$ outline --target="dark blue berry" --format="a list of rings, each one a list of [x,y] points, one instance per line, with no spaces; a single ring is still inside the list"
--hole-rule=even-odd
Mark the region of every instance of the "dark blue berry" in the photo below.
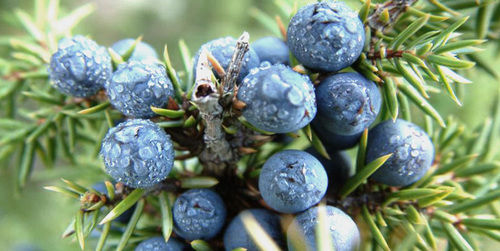
[[[343,186],[352,173],[352,166],[351,159],[346,152],[334,151],[328,151],[330,159],[327,159],[317,152],[314,148],[311,147],[305,150],[319,160],[325,169],[328,177],[328,191],[337,192]]]
[[[117,69],[113,74],[111,80],[106,88],[109,99],[112,105],[118,110],[127,116],[139,118],[149,118],[155,115],[150,106],[161,107],[168,103],[168,99],[174,95],[173,86],[166,74],[165,67],[161,64],[150,61],[128,61],[130,62],[120,64]]]
[[[266,61],[270,62],[272,64],[282,64],[289,65],[289,50],[287,44],[283,40],[276,37],[264,37],[257,40],[251,44],[251,48],[253,48],[257,54],[261,62]]]
[[[231,222],[226,229],[223,238],[224,246],[226,251],[230,251],[236,248],[244,248],[248,251],[258,251],[260,250],[257,245],[248,232],[245,227],[242,220],[242,215],[247,214],[251,214],[256,221],[261,227],[279,246],[283,246],[283,239],[279,216],[265,209],[249,209],[239,213]]]
[[[434,157],[434,147],[427,133],[414,124],[398,118],[395,122],[388,120],[382,122],[370,130],[368,136],[368,141],[366,153],[366,159],[367,163],[387,154],[394,153],[371,177],[376,181],[391,186],[407,186],[417,181],[423,177],[432,164]]]
[[[196,69],[199,56],[202,50],[205,49],[212,54],[212,55],[226,71],[232,58],[236,45],[237,40],[232,37],[223,37],[208,42],[202,45],[195,57],[193,67],[193,72],[196,77]],[[249,73],[250,69],[254,68],[259,66],[260,62],[259,58],[256,53],[252,48],[250,48],[245,55],[244,58],[238,79],[238,83],[242,81],[245,76]],[[217,73],[214,70],[214,74],[219,77]]]
[[[153,60],[158,59],[158,55],[153,47],[147,43],[140,41],[136,46],[133,52],[128,60],[130,61],[134,60],[138,61],[145,60]],[[135,41],[135,39],[129,38],[115,42],[111,47],[114,51],[121,55],[125,54],[128,51]]]
[[[335,151],[348,149],[354,147],[358,143],[362,133],[351,135],[340,135],[331,131],[331,128],[327,127],[325,122],[323,122],[318,116],[312,121],[311,125],[315,132],[321,140],[325,147],[331,151]]]
[[[331,72],[332,71],[338,71],[349,66],[356,61],[361,53],[364,46],[365,37],[365,33],[363,25],[356,12],[347,6],[344,2],[336,1],[325,1],[308,5],[301,8],[291,20],[287,32],[287,43],[292,54],[305,66],[314,70]]]
[[[321,81],[320,85],[316,89],[316,93],[318,112],[316,119],[331,131],[341,135],[353,135],[361,133],[366,128],[376,119],[382,102],[380,93],[375,83],[367,79],[358,73],[351,72],[347,73],[341,73],[333,75]]]
[[[173,212],[174,230],[177,235],[187,240],[203,239],[207,240],[212,238],[220,232],[224,224],[226,216],[226,207],[221,197],[213,191],[209,189],[192,189],[185,192],[178,197],[175,202],[172,210]]]
[[[106,172],[115,180],[123,183],[128,186],[136,188],[149,188],[157,184],[166,178],[172,169],[174,160],[174,151],[172,142],[169,135],[158,126],[149,120],[137,119],[132,119],[121,123],[109,130],[102,142],[101,153],[104,161]]]
[[[173,238],[169,238],[168,242],[165,242],[165,238],[159,236],[158,237],[154,237],[143,241],[135,248],[135,251],[180,251],[185,250],[186,246],[185,244]]]
[[[284,150],[273,155],[266,161],[260,173],[259,180],[259,190],[265,202],[271,207],[279,212],[288,213],[294,213],[302,211],[318,203],[323,197],[326,192],[328,184],[328,178],[324,168],[321,163],[317,159],[307,152],[296,150]]]
[[[135,207],[135,204],[133,207],[127,210],[115,219],[115,221],[125,224],[128,223],[134,211]],[[105,182],[99,182],[93,185],[92,184],[92,188],[96,190],[98,192],[104,195],[108,196],[108,194],[106,186],[104,183]],[[100,209],[104,209],[104,206],[103,208]]]
[[[338,208],[331,206],[326,206],[327,224],[330,231],[330,235],[336,251],[357,251],[360,244],[360,233],[355,223],[350,216],[346,214]],[[295,224],[291,224],[288,230],[288,236],[292,236],[291,231],[297,230],[292,227],[297,227],[299,231],[304,234],[305,239],[305,243],[309,250],[318,250],[316,244],[316,233],[317,225],[319,221],[318,216],[318,207],[313,207],[297,216],[294,220]],[[298,250],[293,247],[293,240],[288,239],[288,250]]]
[[[246,103],[243,113],[244,118],[257,128],[267,131],[279,133],[284,133],[296,131],[307,125],[313,119],[316,114],[316,110],[314,88],[311,82],[307,76],[297,73],[287,66],[278,64],[272,66],[268,63],[263,63],[259,68],[255,68],[251,70],[250,74],[246,76],[238,90],[238,99]]]
[[[68,95],[78,97],[88,97],[97,93],[110,79],[112,72],[111,58],[108,53],[105,47],[100,46],[93,41],[80,35],[69,38],[65,38],[61,39],[58,45],[58,50],[52,55],[49,70],[49,74],[54,87],[61,92]]]

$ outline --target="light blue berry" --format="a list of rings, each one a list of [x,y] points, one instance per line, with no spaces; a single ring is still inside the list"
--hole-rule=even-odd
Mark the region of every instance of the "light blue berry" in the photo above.
[[[261,62],[266,61],[270,62],[272,64],[282,64],[289,65],[289,50],[287,44],[283,40],[276,37],[272,37],[264,37],[257,40],[251,44],[251,48],[253,48],[257,54]]]
[[[247,121],[257,128],[270,132],[283,133],[292,132],[300,129],[308,124],[313,119],[316,114],[316,100],[313,86],[309,78],[294,71],[287,66],[281,64],[271,65],[265,61],[259,68],[255,68],[251,70],[250,74],[246,76],[238,90],[238,99],[244,102],[246,105],[243,111],[243,115]]]
[[[80,35],[69,38],[64,38],[59,41],[58,49],[51,57],[49,69],[49,75],[53,85],[56,89],[65,94],[76,97],[88,97],[97,93],[110,79],[112,72],[111,58],[108,53],[105,47],[100,46],[93,41]]]
[[[307,152],[296,150],[284,150],[273,155],[266,161],[260,173],[259,180],[259,190],[265,202],[271,207],[277,211],[284,213],[296,213],[307,209],[316,204],[322,199],[326,192],[328,184],[328,178],[324,168],[321,163],[317,159]]]
[[[172,209],[173,213],[174,229],[175,233],[186,240],[190,240],[203,239],[207,240],[212,238],[220,232],[224,224],[226,216],[226,207],[221,197],[215,192],[209,189],[191,189],[179,196],[176,200]]]
[[[196,76],[196,69],[199,57],[202,50],[205,49],[212,54],[212,55],[219,63],[225,70],[227,70],[232,58],[234,51],[236,47],[237,40],[232,37],[223,37],[208,42],[202,45],[198,51],[194,59],[193,70],[194,76]],[[250,69],[254,68],[259,66],[260,62],[259,58],[254,50],[250,47],[244,56],[240,72],[238,76],[238,84],[249,73]],[[219,76],[214,69],[214,73],[219,79]]]
[[[126,116],[138,118],[148,118],[152,117],[156,114],[151,110],[150,106],[161,107],[167,104],[168,99],[174,95],[173,86],[166,74],[165,67],[161,64],[150,61],[128,61],[130,62],[120,64],[117,69],[113,74],[110,82],[106,87],[108,97],[112,105]]]
[[[334,71],[338,71],[349,66],[356,61],[361,53],[364,46],[365,37],[365,33],[363,25],[356,12],[347,6],[344,2],[338,1],[325,1],[308,5],[301,8],[291,20],[287,32],[287,43],[292,54],[305,66],[314,70],[330,72]]]
[[[398,118],[395,122],[388,120],[382,122],[370,130],[368,134],[368,142],[366,152],[366,161],[368,163],[384,155],[392,153],[393,155],[370,177],[376,181],[391,186],[407,186],[417,181],[423,177],[432,164],[434,157],[434,147],[431,140],[425,131],[414,124]]]
[[[101,150],[101,154],[104,160],[105,168],[106,172],[115,180],[134,188],[149,188],[157,184],[166,178],[172,169],[174,161],[174,151],[172,142],[169,135],[158,126],[149,120],[139,119],[132,119],[121,123],[110,129],[102,141]]]
[[[244,248],[248,251],[260,251],[256,243],[247,231],[243,223],[242,218],[242,214],[250,213],[256,221],[261,227],[275,242],[279,246],[283,246],[283,238],[281,229],[279,216],[265,209],[249,209],[239,213],[231,222],[226,229],[223,238],[224,246],[226,251],[230,251],[236,248]]]
[[[174,238],[169,238],[168,242],[165,242],[165,238],[159,236],[158,237],[154,237],[143,241],[135,248],[135,251],[181,251],[185,249],[186,245],[178,240]]]
[[[341,73],[333,75],[321,81],[319,85],[316,89],[317,106],[318,112],[316,118],[324,127],[328,127],[330,131],[340,135],[355,135],[360,133],[374,122],[379,112],[382,102],[380,93],[375,83],[367,79],[358,73],[351,72],[347,73]]]
[[[350,216],[346,214],[341,210],[332,206],[325,206],[327,218],[326,223],[330,231],[330,235],[336,251],[357,251],[360,244],[360,233],[355,223]],[[304,234],[305,239],[305,243],[309,250],[318,250],[316,244],[316,233],[317,225],[319,221],[318,216],[318,207],[313,207],[298,215],[294,220],[295,224],[291,224],[288,230],[289,236],[292,236],[290,232],[297,231],[292,227],[297,227],[300,232]],[[293,247],[293,240],[288,239],[288,250],[298,250]]]
[[[314,148],[311,147],[305,150],[319,160],[325,169],[328,177],[328,193],[332,192],[334,193],[338,192],[348,179],[353,173],[351,160],[349,156],[346,152],[336,151],[337,150],[331,151],[327,149],[330,159],[327,159],[317,152]]]
[[[128,61],[132,61],[133,60],[137,61],[146,60],[153,60],[158,59],[158,55],[153,47],[147,43],[140,41],[136,46]],[[114,51],[121,55],[125,54],[128,51],[135,41],[135,39],[129,38],[115,42],[111,47]]]

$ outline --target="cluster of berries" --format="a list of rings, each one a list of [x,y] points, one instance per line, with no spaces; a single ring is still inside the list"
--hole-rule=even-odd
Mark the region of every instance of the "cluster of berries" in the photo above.
[[[355,146],[362,132],[374,122],[382,106],[382,99],[376,84],[356,72],[348,72],[344,70],[357,60],[365,44],[364,27],[357,14],[342,2],[325,1],[308,5],[300,9],[291,20],[288,28],[286,42],[274,37],[266,37],[255,41],[245,55],[239,77],[237,99],[245,103],[242,114],[245,119],[258,129],[275,133],[287,133],[297,131],[310,123],[326,147],[333,160],[326,160],[313,150],[287,150],[276,153],[267,160],[261,169],[258,186],[263,199],[269,207],[280,213],[297,214],[293,223],[305,235],[306,246],[316,250],[315,228],[319,221],[317,204],[321,201],[329,189],[337,189],[350,175],[351,165],[347,156],[340,151]],[[150,106],[162,107],[174,93],[172,83],[153,48],[141,41],[127,62],[121,63],[113,73],[111,58],[104,48],[82,36],[61,40],[58,51],[51,57],[50,76],[56,88],[66,94],[78,97],[90,97],[104,87],[112,105],[130,119],[111,128],[103,140],[101,152],[107,172],[113,179],[130,187],[150,189],[168,177],[174,163],[173,141],[167,133],[148,119],[154,116]],[[367,163],[386,154],[394,153],[372,177],[375,181],[392,186],[406,186],[420,179],[432,165],[434,148],[427,134],[413,123],[398,119],[383,121],[370,130],[366,155]],[[226,207],[222,198],[211,189],[191,189],[178,196],[172,209],[175,235],[187,240],[212,239],[223,229],[226,221]],[[266,232],[281,246],[287,242],[290,250],[294,250],[291,239],[284,242],[279,215],[264,209],[249,209],[240,213],[227,225],[223,239],[226,250],[240,247],[257,251],[257,246],[243,224],[243,215],[251,214]],[[360,242],[360,234],[354,221],[338,208],[326,206],[327,223],[336,250],[356,250]],[[194,58],[195,66],[202,50],[207,50],[226,69],[230,63],[236,44],[235,38],[225,37],[205,43]],[[182,250],[184,243],[171,237],[167,244],[162,238],[152,238],[141,243],[136,250]],[[294,56],[308,71],[320,73],[315,87],[309,76],[299,73],[290,67],[290,55]],[[111,47],[116,52],[125,53],[135,40],[127,39],[118,42]]]

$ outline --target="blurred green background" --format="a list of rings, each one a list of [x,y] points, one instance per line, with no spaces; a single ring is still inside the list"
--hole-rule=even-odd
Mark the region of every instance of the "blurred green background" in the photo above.
[[[184,39],[193,53],[206,41],[223,36],[231,35],[237,37],[245,30],[250,33],[252,41],[262,36],[273,34],[251,17],[251,8],[258,8],[273,16],[278,12],[272,0],[150,0],[146,1],[128,0],[113,1],[109,0],[99,0],[89,1],[79,0],[77,1],[61,1],[63,10],[70,10],[85,3],[93,2],[96,8],[93,14],[79,25],[75,33],[89,35],[102,45],[107,46],[122,38],[144,36],[143,40],[154,46],[160,52],[166,42],[169,46],[170,54],[175,65],[181,67],[177,43],[180,38]],[[101,172],[96,173],[95,168],[78,167],[48,170],[35,170],[34,178],[20,195],[14,191],[14,182],[11,178],[14,167],[12,163],[0,163],[0,250],[19,250],[27,244],[31,244],[43,250],[79,250],[76,243],[72,243],[71,238],[62,240],[60,237],[78,206],[75,201],[41,189],[46,185],[52,185],[58,182],[58,176],[78,181],[81,177],[85,182],[101,180],[105,177]],[[454,114],[469,126],[473,127],[483,122],[490,112],[495,94],[498,93],[498,82],[480,70],[469,72],[467,76],[475,83],[464,88],[463,107],[459,108],[445,95],[434,95],[432,101],[439,109],[445,117],[450,114]],[[0,36],[12,34],[23,34],[20,27],[12,26],[9,21],[14,9],[19,8],[29,11],[33,9],[33,1],[0,0]],[[488,48],[479,55],[493,65],[500,65],[498,54],[495,48]],[[9,53],[7,48],[0,48],[0,53],[3,58]],[[500,67],[496,68],[500,74]]]

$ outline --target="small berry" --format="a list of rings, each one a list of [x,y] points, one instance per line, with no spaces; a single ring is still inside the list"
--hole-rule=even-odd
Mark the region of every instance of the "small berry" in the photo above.
[[[287,32],[287,43],[290,50],[297,59],[305,66],[315,70],[329,72],[338,71],[349,66],[356,61],[361,53],[364,46],[365,36],[364,26],[359,18],[357,13],[347,6],[344,2],[329,1],[310,4],[301,8],[291,20]]]
[[[185,250],[186,246],[185,244],[174,238],[169,238],[168,242],[165,242],[165,238],[159,236],[158,237],[154,237],[143,241],[135,248],[135,251],[180,251]]]
[[[279,216],[265,209],[249,209],[241,212],[233,219],[226,229],[223,238],[224,246],[226,251],[230,251],[236,248],[244,248],[248,251],[258,251],[260,250],[255,242],[247,231],[242,220],[242,215],[246,213],[250,213],[265,232],[280,246],[282,246],[283,240]]]
[[[115,221],[125,224],[129,222],[130,218],[131,218],[135,208],[135,204],[134,206],[127,210],[115,219]],[[104,183],[105,182],[99,182],[92,185],[93,190],[94,189],[101,194],[108,196],[108,194],[106,186]],[[102,211],[100,212],[104,211],[104,207],[101,207]]]
[[[238,99],[247,104],[243,111],[243,116],[254,126],[262,130],[279,133],[285,133],[298,130],[307,125],[313,119],[316,114],[316,110],[314,88],[309,78],[294,71],[290,68],[282,64],[271,65],[265,61],[259,68],[255,68],[251,70],[250,74],[246,76],[238,90]]]
[[[132,119],[121,123],[110,129],[102,141],[101,154],[103,157],[106,171],[113,179],[133,188],[149,188],[160,182],[166,178],[172,169],[174,160],[174,151],[172,142],[169,135],[158,126],[149,120],[137,119]]]
[[[407,186],[417,181],[423,177],[432,164],[434,156],[434,147],[427,133],[414,124],[398,118],[395,122],[388,120],[382,122],[370,130],[368,136],[368,142],[366,152],[366,161],[368,163],[384,155],[394,153],[371,177],[376,181],[391,186]]]
[[[111,58],[106,50],[106,48],[83,36],[79,35],[70,38],[64,38],[60,40],[57,51],[51,56],[49,71],[50,78],[55,88],[64,94],[76,97],[88,97],[97,93],[110,79],[112,72]]]
[[[117,70],[113,74],[110,83],[106,86],[107,94],[112,105],[118,110],[127,116],[139,118],[148,118],[152,117],[156,114],[151,110],[150,106],[163,107],[167,102],[169,97],[174,96],[173,86],[170,80],[167,76],[164,66],[158,63],[142,61],[130,61],[119,65]]]
[[[282,64],[289,65],[289,50],[287,44],[283,40],[276,37],[264,37],[257,40],[250,45],[255,50],[261,62],[266,61],[270,62],[272,64]]]
[[[352,165],[351,160],[349,156],[346,152],[336,151],[329,151],[327,149],[330,159],[327,159],[317,152],[314,148],[311,147],[305,150],[319,160],[325,169],[328,177],[328,191],[337,192],[345,183],[352,174]]]
[[[234,51],[236,47],[237,40],[232,37],[223,37],[208,42],[202,45],[198,51],[195,57],[193,67],[193,72],[196,77],[196,69],[199,56],[202,50],[205,49],[212,54],[212,55],[226,71],[232,58]],[[245,76],[249,73],[250,69],[254,68],[259,66],[260,62],[259,58],[255,51],[250,47],[246,54],[245,54],[241,69],[238,78],[238,82],[241,82]],[[214,74],[219,77],[217,73],[214,70]]]
[[[212,238],[220,232],[224,224],[226,216],[226,207],[221,197],[215,192],[209,189],[192,189],[185,192],[178,197],[175,202],[172,210],[173,212],[174,230],[177,235],[187,240],[205,239],[206,240]]]
[[[358,250],[360,243],[360,233],[355,223],[350,216],[346,214],[338,208],[331,206],[325,206],[326,212],[328,228],[330,231],[330,235],[334,246],[334,250],[339,251],[351,251]],[[298,215],[294,220],[295,224],[291,224],[288,230],[288,236],[292,236],[291,232],[298,229],[293,229],[293,227],[297,227],[300,232],[304,234],[305,239],[305,243],[309,250],[317,250],[316,241],[316,233],[317,225],[319,221],[318,216],[318,207],[313,207]],[[288,250],[296,250],[293,245],[293,240],[288,239]]]
[[[133,52],[128,60],[129,61],[136,60],[134,61],[151,60],[158,59],[158,55],[153,47],[147,43],[140,41],[136,46]],[[115,42],[111,47],[114,51],[121,55],[125,54],[128,51],[135,41],[135,39],[129,38]]]
[[[285,150],[275,154],[268,159],[263,166],[259,178],[259,190],[264,200],[269,206],[278,211],[284,213],[296,213],[304,210],[318,203],[323,197],[326,192],[328,183],[328,178],[324,168],[321,163],[317,159],[307,152],[296,150]]]
[[[327,127],[325,123],[317,117],[310,123],[315,132],[321,140],[322,142],[329,151],[335,151],[348,149],[354,147],[358,143],[362,133],[351,135],[340,135],[331,131],[331,128]]]
[[[382,102],[380,93],[375,83],[367,79],[358,73],[351,72],[347,73],[341,73],[333,75],[324,79],[316,89],[318,113],[316,119],[331,131],[341,135],[353,135],[361,133],[366,128],[376,119]]]

